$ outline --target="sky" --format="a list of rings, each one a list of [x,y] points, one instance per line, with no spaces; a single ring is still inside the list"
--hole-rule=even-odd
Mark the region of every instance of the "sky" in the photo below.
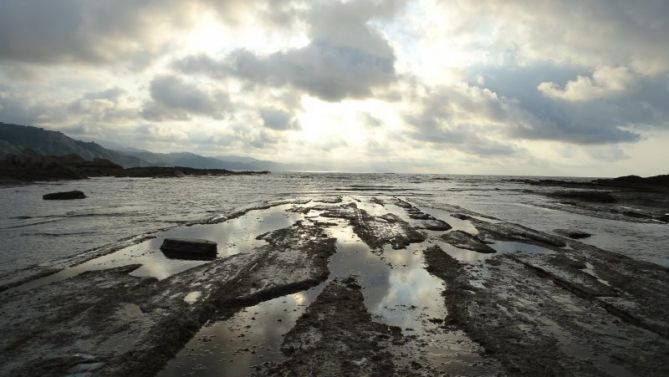
[[[308,162],[325,170],[471,174],[581,176],[656,175],[669,171],[669,0],[524,1],[520,0],[352,0],[348,1],[234,0],[1,0],[0,5],[0,122],[30,125],[61,131],[74,138],[103,141],[158,152],[188,151],[209,156],[239,155],[287,163]]]

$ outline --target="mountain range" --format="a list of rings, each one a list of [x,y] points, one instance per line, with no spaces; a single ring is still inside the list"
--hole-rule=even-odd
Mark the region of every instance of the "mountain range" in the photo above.
[[[279,163],[242,156],[231,156],[209,157],[187,152],[171,153],[156,153],[134,148],[124,147],[109,143],[107,147],[99,144],[108,144],[104,142],[83,141],[74,139],[58,131],[52,131],[36,127],[10,124],[0,122],[0,157],[12,154],[18,155],[28,152],[45,156],[59,156],[75,154],[86,160],[91,160],[97,158],[107,159],[126,168],[133,167],[160,166],[176,166],[203,169],[252,170],[286,171],[315,170],[314,167]]]

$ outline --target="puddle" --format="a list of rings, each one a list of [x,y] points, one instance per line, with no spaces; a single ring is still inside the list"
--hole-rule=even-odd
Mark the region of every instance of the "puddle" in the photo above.
[[[204,326],[166,366],[156,377],[192,376],[215,377],[225,376],[232,377],[251,375],[255,368],[266,362],[278,362],[285,359],[280,349],[284,334],[288,332],[322,288],[318,287],[306,291],[289,295],[266,301],[254,306],[243,309],[227,320],[212,322]]]
[[[88,261],[48,276],[26,283],[14,289],[19,290],[27,290],[72,277],[87,271],[101,270],[133,264],[143,265],[129,274],[138,277],[153,277],[161,280],[178,273],[209,262],[205,261],[172,259],[165,256],[159,249],[165,238],[193,238],[209,240],[217,243],[218,253],[216,258],[224,258],[242,252],[246,252],[263,245],[265,240],[255,240],[258,235],[290,226],[305,216],[301,214],[287,211],[293,204],[286,204],[260,210],[252,210],[237,218],[216,224],[205,224],[179,227],[162,232],[158,237],[146,241]]]
[[[429,340],[439,329],[439,322],[447,315],[441,294],[444,289],[443,282],[425,271],[421,244],[417,244],[402,250],[384,249],[381,255],[376,255],[353,231],[346,221],[341,219],[319,218],[337,225],[325,228],[329,236],[337,238],[336,253],[330,257],[328,265],[330,275],[327,281],[309,290],[273,299],[242,310],[229,319],[211,323],[202,328],[187,345],[166,367],[158,376],[163,377],[196,375],[201,376],[246,376],[253,372],[256,367],[266,362],[277,362],[285,359],[280,349],[284,336],[327,284],[333,279],[343,279],[354,274],[362,290],[365,306],[377,322],[400,327],[405,335],[417,335]],[[449,349],[442,346],[430,346],[429,356],[447,358]]]
[[[340,223],[338,227],[326,229],[330,236],[337,238],[337,253],[331,257],[328,266],[331,274],[330,279],[335,278],[343,279],[354,274],[362,290],[367,310],[379,321],[389,325],[401,327],[403,331],[416,332],[420,331],[425,318],[431,317],[444,318],[446,314],[441,294],[444,288],[442,281],[429,274],[424,268],[424,261],[422,253],[423,244],[413,244],[405,249],[395,250],[390,247],[384,248],[381,256],[372,253],[368,246],[352,231],[351,227]]]

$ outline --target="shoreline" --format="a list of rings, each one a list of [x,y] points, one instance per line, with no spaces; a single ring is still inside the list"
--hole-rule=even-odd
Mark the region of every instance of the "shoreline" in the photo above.
[[[235,171],[223,169],[201,169],[175,166],[171,167],[161,166],[129,167],[123,167],[108,160],[98,158],[91,160],[86,160],[76,155],[52,156],[44,156],[29,154],[22,155],[9,155],[0,161],[0,180],[12,180],[16,182],[25,182],[85,179],[93,177],[107,177],[166,178],[192,176],[219,176],[242,175],[259,175],[270,174],[270,171]]]

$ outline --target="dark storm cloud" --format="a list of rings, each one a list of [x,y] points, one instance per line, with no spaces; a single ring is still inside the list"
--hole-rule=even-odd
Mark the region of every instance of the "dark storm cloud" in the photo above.
[[[560,67],[548,64],[537,64],[527,67],[477,67],[472,70],[472,84],[479,78],[483,78],[483,85],[531,116],[521,121],[509,123],[511,136],[529,139],[553,140],[581,144],[599,144],[638,141],[640,136],[634,131],[634,127],[639,125],[664,128],[669,127],[669,110],[666,105],[669,101],[669,76],[646,77],[640,76],[626,89],[602,94],[591,99],[572,101],[552,97],[538,90],[542,83],[552,83],[558,88],[565,88],[580,75],[587,78],[591,74],[586,68]]]
[[[289,49],[268,55],[257,55],[247,50],[237,50],[220,61],[204,56],[196,56],[183,59],[174,65],[185,73],[200,73],[215,77],[235,76],[253,83],[270,86],[279,86],[290,85],[326,100],[335,101],[350,97],[365,97],[370,95],[373,88],[387,85],[395,80],[395,56],[392,48],[386,39],[368,24],[371,19],[389,16],[399,8],[401,2],[388,2],[355,1],[347,3],[331,2],[319,2],[309,14],[310,33],[311,41],[306,47]]]
[[[203,89],[192,83],[187,82],[178,77],[169,75],[163,75],[153,79],[150,85],[150,93],[151,99],[145,106],[142,112],[143,116],[147,119],[154,120],[189,120],[192,115],[202,115],[220,119],[229,106],[229,99],[227,94],[217,91],[210,91]]]

